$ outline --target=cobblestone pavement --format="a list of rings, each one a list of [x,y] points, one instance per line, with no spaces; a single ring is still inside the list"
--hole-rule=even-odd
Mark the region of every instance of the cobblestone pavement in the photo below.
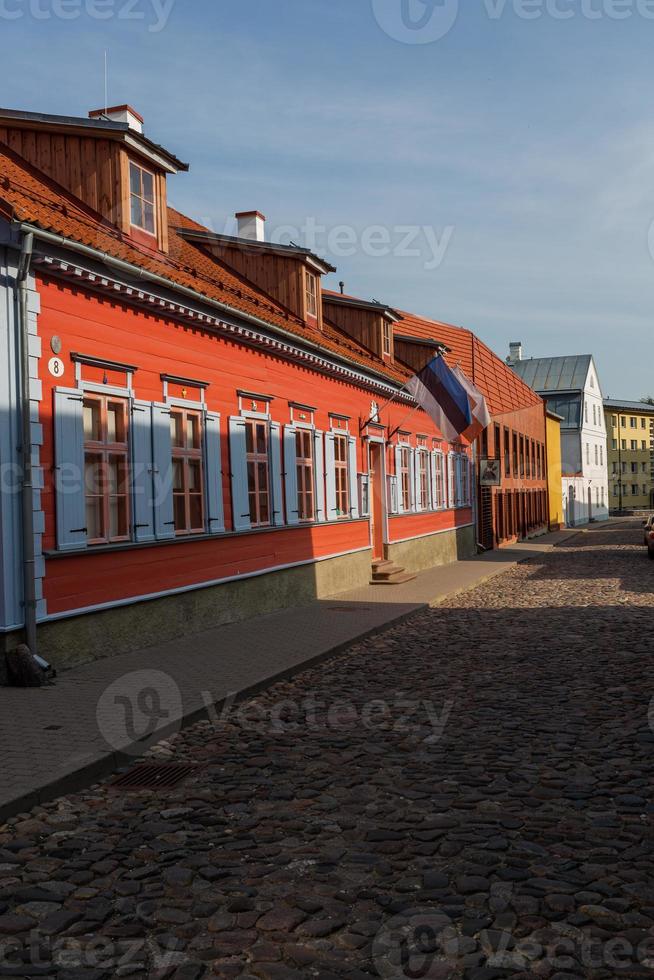
[[[182,786],[165,794],[117,792],[101,785],[14,818],[0,832],[0,975],[86,980],[121,977],[359,978],[654,977],[653,735],[649,717],[653,686],[651,626],[654,568],[642,547],[640,528],[593,531],[365,642],[215,720],[199,724],[151,750],[153,760],[190,761],[200,766]]]

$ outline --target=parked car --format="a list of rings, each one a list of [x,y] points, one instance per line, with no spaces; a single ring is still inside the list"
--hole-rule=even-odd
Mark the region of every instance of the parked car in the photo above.
[[[644,545],[649,548],[650,540],[650,532],[654,530],[654,513],[645,521],[643,521],[644,541]]]

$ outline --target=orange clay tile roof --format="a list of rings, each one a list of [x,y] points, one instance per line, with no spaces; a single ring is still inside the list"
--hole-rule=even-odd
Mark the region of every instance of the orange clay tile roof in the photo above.
[[[253,316],[273,327],[278,327],[360,368],[370,370],[394,382],[403,383],[409,375],[403,369],[388,365],[329,324],[321,331],[306,324],[283,306],[238,275],[201,247],[188,242],[174,231],[176,226],[203,230],[203,226],[170,208],[169,255],[154,253],[138,246],[65,189],[35,169],[0,141],[0,212],[8,218],[24,222],[90,247],[137,266],[226,305],[235,312]]]
[[[527,385],[486,345],[468,329],[459,327],[398,310],[403,319],[395,325],[396,332],[403,335],[434,339],[452,349],[445,357],[450,366],[459,364],[464,372],[486,397],[491,415],[496,416],[541,403],[540,397]]]

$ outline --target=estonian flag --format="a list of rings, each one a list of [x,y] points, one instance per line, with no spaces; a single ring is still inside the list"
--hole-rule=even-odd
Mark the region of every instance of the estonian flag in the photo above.
[[[437,355],[407,383],[407,388],[420,406],[434,422],[445,439],[450,443],[457,442],[472,422],[472,414],[468,393],[441,356]]]

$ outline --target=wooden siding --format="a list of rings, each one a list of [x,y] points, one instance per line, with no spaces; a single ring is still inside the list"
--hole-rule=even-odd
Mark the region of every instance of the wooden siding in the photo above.
[[[419,372],[435,356],[436,348],[430,348],[424,345],[405,342],[400,340],[396,337],[394,343],[396,358],[413,369],[414,371]]]
[[[12,150],[66,189],[111,224],[117,226],[125,235],[130,233],[129,158],[126,150],[115,142],[101,138],[58,134],[13,127],[0,126],[0,142],[5,142]],[[166,188],[166,175],[162,172],[154,171],[157,191],[157,244],[162,251],[168,251]],[[150,162],[140,161],[149,171],[154,169]]]
[[[381,398],[347,381],[318,375],[308,367],[288,363],[267,352],[249,349],[225,338],[126,306],[122,302],[47,279],[38,280],[42,306],[38,327],[45,352],[55,334],[63,339],[64,377],[55,379],[47,373],[47,357],[42,360],[44,444],[41,457],[44,469],[43,507],[46,517],[44,550],[55,549],[55,498],[53,486],[53,390],[56,385],[74,387],[73,352],[135,365],[134,392],[139,400],[162,401],[162,372],[210,383],[205,393],[209,410],[221,413],[223,489],[227,529],[232,528],[229,448],[226,430],[228,417],[238,414],[238,389],[250,390],[272,397],[271,418],[282,424],[290,423],[290,401],[316,406],[315,421],[318,430],[329,431],[331,411],[350,417],[349,432],[357,438],[357,472],[367,472],[367,445],[359,437],[359,424],[369,418],[373,401]],[[44,592],[50,614],[178,588],[369,547],[370,533],[368,520],[348,521],[253,532],[205,540],[186,539],[174,543],[107,552],[47,558]],[[416,515],[417,533],[429,533],[462,522],[465,512]],[[390,428],[397,426],[411,410],[394,402],[382,417]],[[408,424],[412,430],[437,435],[424,413],[416,411]],[[399,537],[411,536],[414,523],[411,517],[397,519]]]
[[[375,311],[346,306],[339,303],[330,303],[328,296],[323,295],[323,301],[326,317],[347,334],[371,351],[382,357],[382,330],[383,318]]]
[[[302,320],[307,320],[305,281],[304,274],[305,264],[301,259],[283,256],[259,250],[254,247],[214,243],[208,248],[212,253],[237,273],[257,286],[267,294],[275,299]],[[317,278],[318,320],[318,327],[322,327],[322,313],[320,301],[320,275],[315,273]]]

